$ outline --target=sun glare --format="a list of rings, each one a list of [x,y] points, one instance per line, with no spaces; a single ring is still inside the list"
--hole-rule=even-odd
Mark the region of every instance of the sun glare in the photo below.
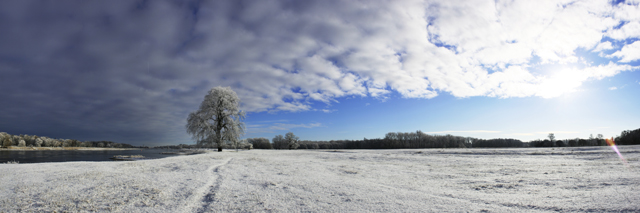
[[[560,96],[566,94],[574,92],[582,85],[582,81],[586,79],[584,75],[578,70],[574,68],[567,68],[559,71],[548,77],[542,79],[542,83],[540,85],[540,89],[538,95],[544,98],[552,98]]]

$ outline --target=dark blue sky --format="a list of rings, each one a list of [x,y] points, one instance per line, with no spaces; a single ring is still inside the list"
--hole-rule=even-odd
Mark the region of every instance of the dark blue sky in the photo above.
[[[608,1],[584,1],[569,3],[546,1],[284,1],[25,1],[0,1],[0,131],[16,134],[25,134],[84,140],[108,140],[139,145],[193,143],[184,128],[188,112],[195,111],[208,90],[216,86],[230,86],[238,93],[247,112],[247,137],[268,137],[292,131],[305,140],[356,139],[382,137],[390,131],[421,131],[434,134],[448,134],[486,138],[516,138],[526,140],[543,138],[551,131],[560,139],[602,134],[610,138],[623,130],[640,128],[640,75],[638,71],[640,52],[640,10],[637,3],[612,3]]]

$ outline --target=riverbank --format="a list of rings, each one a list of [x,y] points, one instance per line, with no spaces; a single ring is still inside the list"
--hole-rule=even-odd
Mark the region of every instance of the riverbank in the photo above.
[[[11,146],[7,148],[0,148],[0,151],[29,151],[34,150],[32,151],[45,150],[71,150],[90,151],[96,151],[117,150],[139,150],[143,148],[114,148],[92,147],[23,147]]]
[[[599,147],[585,148],[472,149],[343,150],[261,150],[212,152],[198,155],[176,156],[153,160],[121,162],[79,162],[20,164],[0,164],[0,212],[38,211],[77,212],[91,211],[130,212],[555,212],[640,212],[640,146],[624,146],[619,148],[627,163],[621,160],[613,150]]]

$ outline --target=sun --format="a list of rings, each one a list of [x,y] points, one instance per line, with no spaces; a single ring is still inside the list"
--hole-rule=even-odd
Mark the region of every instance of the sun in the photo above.
[[[580,72],[580,70],[573,68],[566,68],[552,73],[548,76],[542,76],[540,80],[539,89],[536,95],[546,98],[553,98],[557,97],[577,91],[578,89],[587,78],[584,72]]]

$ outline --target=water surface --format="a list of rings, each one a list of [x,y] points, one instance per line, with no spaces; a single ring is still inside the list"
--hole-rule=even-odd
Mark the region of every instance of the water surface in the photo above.
[[[149,159],[154,159],[174,156],[176,155],[171,155],[159,154],[162,152],[167,152],[167,150],[159,149],[138,149],[136,150],[98,150],[100,151],[92,150],[36,150],[16,151],[0,150],[0,163],[4,163],[10,161],[16,161],[20,163],[31,163],[54,162],[81,161],[113,161],[109,158],[115,155],[142,155]]]

